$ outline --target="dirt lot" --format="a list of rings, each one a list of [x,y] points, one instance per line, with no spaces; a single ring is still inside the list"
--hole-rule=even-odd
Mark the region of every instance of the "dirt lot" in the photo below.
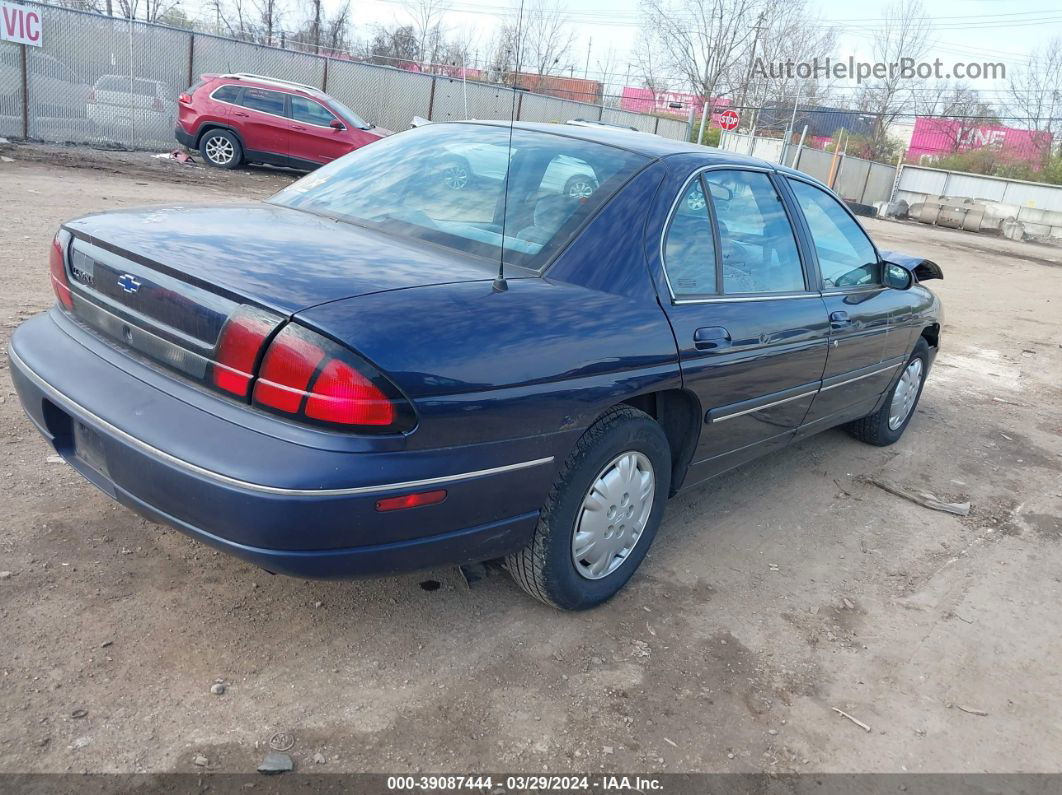
[[[63,464],[48,462],[50,450],[24,418],[7,374],[6,338],[22,319],[51,305],[45,249],[58,221],[87,211],[154,202],[222,201],[266,196],[291,178],[278,172],[219,173],[152,160],[148,155],[105,155],[83,150],[4,147],[14,163],[1,163],[0,298],[1,523],[0,640],[0,771],[192,771],[198,754],[213,771],[251,772],[277,731],[293,733],[296,768],[323,771],[1058,771],[1062,770],[1062,301],[1062,251],[913,225],[870,221],[869,228],[884,247],[924,253],[943,265],[947,281],[932,283],[947,306],[943,348],[907,436],[891,449],[866,447],[839,431],[828,432],[673,500],[653,550],[637,576],[616,600],[588,614],[563,614],[532,601],[498,573],[468,588],[456,569],[353,582],[311,582],[269,575],[118,508]],[[973,504],[967,518],[927,510],[865,482],[881,478]],[[830,708],[843,710],[871,727],[868,733]],[[228,686],[223,696],[209,692],[217,678]]]

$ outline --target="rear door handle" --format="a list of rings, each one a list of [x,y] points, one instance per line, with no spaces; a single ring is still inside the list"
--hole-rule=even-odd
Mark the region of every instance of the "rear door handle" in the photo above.
[[[727,347],[731,345],[732,341],[730,333],[725,328],[716,326],[717,327],[704,327],[696,329],[694,336],[694,341],[695,347],[699,350],[715,350]]]
[[[246,118],[250,117],[248,113],[240,112],[234,112],[233,115],[237,117]]]
[[[293,130],[300,131],[305,131],[306,127],[298,125],[294,125],[290,128]]]

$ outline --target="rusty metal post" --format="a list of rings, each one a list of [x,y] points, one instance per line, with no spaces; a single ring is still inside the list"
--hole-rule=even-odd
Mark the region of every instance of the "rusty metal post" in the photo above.
[[[188,86],[194,85],[194,50],[195,34],[190,32],[188,58],[187,81]]]
[[[434,106],[434,102],[436,90],[436,78],[433,74],[431,78],[431,84],[427,114],[427,119],[431,122]]]
[[[327,56],[324,59],[324,67],[322,83],[322,92],[327,93],[328,74],[330,57],[329,59]]]
[[[29,113],[28,90],[28,62],[27,45],[23,44],[20,47],[21,77],[22,99],[22,137],[26,140],[29,136]]]

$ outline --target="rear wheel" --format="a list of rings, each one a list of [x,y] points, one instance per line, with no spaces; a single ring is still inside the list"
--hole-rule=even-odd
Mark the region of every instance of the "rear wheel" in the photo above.
[[[242,147],[237,137],[229,131],[220,129],[215,129],[205,132],[200,142],[200,151],[207,163],[218,168],[232,169],[238,166],[242,161]]]
[[[900,377],[880,409],[874,413],[849,424],[846,429],[857,439],[876,446],[888,446],[898,441],[912,418],[923,388],[929,364],[929,347],[924,338],[920,338],[904,367]]]
[[[670,450],[665,434],[657,422],[642,412],[624,405],[610,410],[583,435],[563,466],[551,490],[530,545],[506,558],[506,566],[522,589],[543,602],[562,609],[577,610],[593,607],[612,597],[628,581],[643,560],[660,524],[670,485]]]

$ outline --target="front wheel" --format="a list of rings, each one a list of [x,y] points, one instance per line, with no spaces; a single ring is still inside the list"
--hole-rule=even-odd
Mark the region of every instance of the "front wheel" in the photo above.
[[[876,446],[888,446],[898,441],[912,418],[923,388],[929,364],[929,348],[924,338],[920,338],[906,363],[897,382],[878,411],[849,424],[846,429],[857,439]]]
[[[556,477],[529,546],[506,557],[506,566],[520,587],[536,598],[560,609],[577,610],[589,608],[608,600],[625,585],[644,558],[660,524],[670,486],[671,457],[668,441],[659,424],[645,413],[623,405],[610,410],[583,434]]]

